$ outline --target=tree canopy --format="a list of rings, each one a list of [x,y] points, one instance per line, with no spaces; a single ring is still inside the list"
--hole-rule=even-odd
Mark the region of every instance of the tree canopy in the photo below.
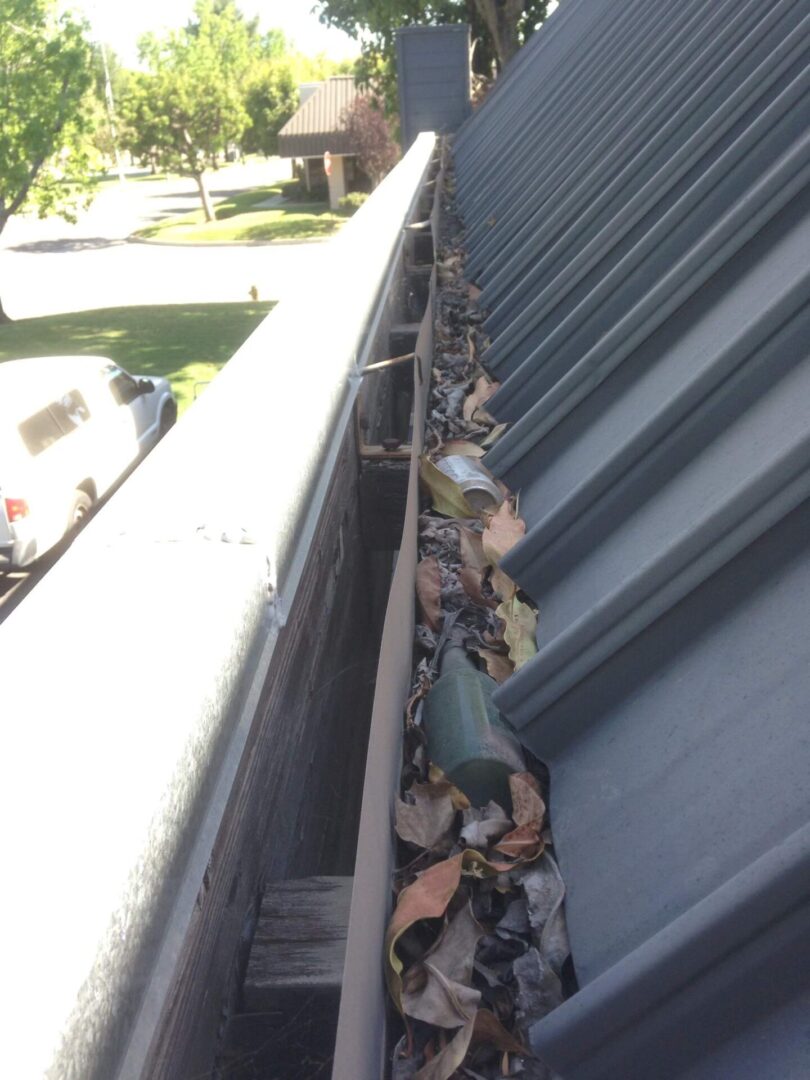
[[[93,81],[92,51],[87,38],[88,25],[71,14],[57,14],[55,0],[0,0],[0,233],[11,216],[26,208],[37,208],[41,216],[54,212],[70,218],[91,187],[87,137],[91,111],[88,91]]]
[[[239,140],[248,122],[243,85],[250,67],[251,43],[256,34],[255,25],[246,21],[232,0],[196,0],[193,18],[184,28],[161,37],[148,33],[139,42],[141,58],[148,66],[148,75],[132,80],[127,100],[120,103],[126,120],[127,144],[135,153],[144,154],[146,140],[152,142],[151,150],[160,166],[196,179],[207,221],[215,217],[203,178],[206,170],[230,143]]]
[[[362,73],[365,82],[376,82],[384,92],[388,109],[396,109],[395,80],[395,32],[399,27],[411,25],[434,25],[466,22],[470,24],[473,40],[476,44],[473,59],[474,70],[484,75],[491,75],[495,65],[500,70],[531,34],[546,18],[549,0],[318,0],[317,9],[321,21],[344,31],[361,42],[364,63]]]
[[[293,51],[279,29],[260,34],[258,20],[247,20],[233,0],[197,0],[191,20],[181,29],[160,37],[146,34],[139,43],[141,57],[148,71],[120,73],[116,92],[124,146],[141,160],[196,179],[207,221],[215,216],[207,192],[204,173],[235,143],[248,152],[276,153],[278,131],[295,111],[299,104],[298,83],[328,77],[338,66],[321,57],[307,58]]]

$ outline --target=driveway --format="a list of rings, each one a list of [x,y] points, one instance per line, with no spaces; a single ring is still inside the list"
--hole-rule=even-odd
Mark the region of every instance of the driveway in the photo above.
[[[13,218],[0,237],[0,295],[5,309],[12,318],[27,318],[95,308],[136,305],[250,300],[250,288],[257,287],[260,300],[278,300],[302,278],[319,255],[321,244],[312,243],[234,247],[181,247],[128,242],[130,233],[154,221],[200,206],[194,182],[186,179],[150,180],[108,184],[74,226],[55,217],[42,221],[30,216]],[[207,176],[214,199],[290,176],[290,163],[277,158],[264,162],[229,166]]]

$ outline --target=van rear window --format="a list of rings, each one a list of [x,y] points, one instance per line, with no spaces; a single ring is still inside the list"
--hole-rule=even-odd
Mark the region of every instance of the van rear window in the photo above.
[[[65,434],[80,426],[88,420],[90,415],[89,410],[83,397],[78,390],[72,390],[65,394],[56,402],[52,403],[49,407]]]
[[[79,391],[72,390],[45,408],[35,413],[20,424],[18,429],[24,444],[31,455],[35,456],[51,446],[61,438],[88,420],[90,416],[89,410],[83,397]]]

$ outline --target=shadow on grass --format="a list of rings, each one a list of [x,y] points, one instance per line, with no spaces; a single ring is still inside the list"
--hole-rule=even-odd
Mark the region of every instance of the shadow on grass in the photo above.
[[[90,250],[101,250],[127,243],[127,239],[115,239],[99,237],[82,237],[84,238],[32,241],[12,246],[7,250],[23,253],[72,253]]]
[[[344,220],[332,213],[320,195],[308,195],[297,180],[287,180],[245,190],[220,189],[211,191],[212,197],[219,200],[215,206],[216,218],[215,222],[205,222],[201,208],[177,215],[155,216],[150,219],[154,223],[135,232],[134,237],[180,243],[215,242],[237,243],[268,242],[275,240],[298,240],[327,237],[336,231]],[[229,221],[232,226],[218,228],[219,224]],[[271,206],[261,206],[271,200]]]
[[[215,304],[150,306],[103,309],[0,324],[0,361],[37,355],[96,355],[108,357],[136,375],[167,377],[171,381],[181,413],[195,397],[195,384],[210,382],[272,308],[272,303],[221,303]]]

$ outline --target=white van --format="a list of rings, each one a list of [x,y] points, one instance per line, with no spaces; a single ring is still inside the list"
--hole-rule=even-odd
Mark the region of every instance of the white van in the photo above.
[[[87,515],[94,502],[101,498],[143,454],[149,451],[177,418],[176,404],[166,378],[136,379],[106,358],[65,356],[22,359],[0,363],[0,571],[23,567],[48,550]]]

